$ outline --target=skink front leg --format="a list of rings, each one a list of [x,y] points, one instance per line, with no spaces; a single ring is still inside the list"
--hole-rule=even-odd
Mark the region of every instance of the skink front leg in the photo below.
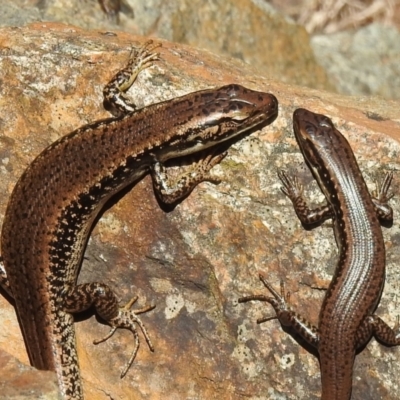
[[[159,43],[155,43],[151,40],[149,40],[141,48],[132,50],[126,67],[119,71],[116,74],[103,89],[104,103],[105,108],[116,115],[122,115],[136,111],[136,105],[126,95],[127,90],[131,87],[140,72],[148,68],[153,65],[155,61],[159,59],[159,54],[153,51],[162,45]]]
[[[329,205],[325,205],[312,209],[309,208],[303,194],[303,186],[298,181],[297,177],[291,177],[284,171],[279,171],[278,175],[283,185],[281,189],[284,194],[291,200],[296,213],[302,224],[306,227],[321,223],[327,219],[332,218],[333,214],[332,209]]]
[[[378,181],[376,184],[376,190],[372,194],[372,198],[378,218],[382,221],[389,222],[393,222],[393,210],[389,204],[388,205],[389,200],[393,197],[393,193],[389,191],[390,187],[393,177],[393,172],[388,172],[380,185]]]
[[[190,194],[191,191],[200,183],[204,181],[209,181],[217,183],[217,180],[212,177],[209,171],[226,156],[226,152],[215,154],[212,152],[208,153],[200,154],[200,158],[195,162],[188,166],[182,169],[182,171],[177,177],[173,177],[168,174],[167,170],[162,163],[158,162],[154,163],[151,167],[151,173],[153,181],[154,189],[159,199],[165,204],[172,204]]]

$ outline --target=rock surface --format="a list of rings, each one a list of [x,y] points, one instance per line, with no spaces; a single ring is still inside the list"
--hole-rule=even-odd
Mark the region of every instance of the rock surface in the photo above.
[[[2,400],[16,399],[21,400],[39,399],[48,400],[62,400],[58,388],[54,373],[49,371],[39,371],[34,368],[22,363],[5,351],[0,351],[0,392]]]
[[[150,178],[146,177],[102,215],[92,234],[79,278],[79,282],[102,281],[111,285],[125,303],[134,294],[139,295],[139,307],[154,302],[158,308],[142,317],[157,350],[151,354],[144,341],[129,373],[122,381],[118,376],[134,345],[130,332],[119,331],[106,343],[94,347],[92,342],[108,333],[108,327],[99,324],[95,317],[79,316],[76,324],[78,347],[86,399],[128,398],[132,399],[221,398],[227,399],[256,398],[318,399],[321,394],[318,359],[300,345],[274,320],[257,326],[256,319],[273,313],[265,304],[237,304],[238,297],[254,293],[265,293],[257,276],[261,270],[277,288],[281,279],[291,293],[293,306],[315,324],[321,302],[337,261],[337,250],[331,226],[327,223],[312,231],[305,231],[297,219],[290,203],[282,194],[276,172],[282,168],[298,174],[313,202],[321,202],[322,196],[304,164],[292,132],[292,113],[298,106],[328,115],[350,142],[370,187],[389,170],[399,171],[400,102],[365,97],[353,98],[285,84],[260,76],[244,63],[185,46],[163,42],[160,62],[141,74],[131,93],[141,106],[200,89],[235,82],[255,89],[275,93],[280,103],[279,117],[273,124],[235,144],[224,161],[213,170],[220,185],[205,183],[198,186],[188,198],[171,211],[162,211],[154,196]],[[54,23],[38,23],[25,27],[0,29],[0,114],[1,118],[0,147],[0,216],[2,220],[9,195],[21,173],[39,152],[59,137],[82,125],[108,115],[101,107],[103,86],[127,60],[130,46],[143,44],[146,39],[119,32],[112,35]],[[395,400],[399,391],[400,349],[384,347],[373,340],[355,360],[353,398]],[[399,314],[399,225],[397,219],[392,228],[384,230],[388,261],[386,286],[377,313],[393,327]],[[0,348],[28,362],[13,307],[4,297],[0,297]],[[400,214],[398,175],[393,183],[395,218]],[[1,370],[3,381],[13,376]]]
[[[373,95],[379,95],[386,98],[400,99],[400,32],[394,27],[384,26],[380,24],[372,24],[355,31],[340,32],[330,35],[317,35],[311,38],[311,42],[316,58],[328,73],[332,83],[340,93],[360,95],[364,94]]]
[[[22,25],[36,18],[45,21],[57,21],[73,24],[86,29],[105,30],[116,29],[140,35],[157,37],[209,50],[216,54],[238,58],[257,68],[262,75],[286,82],[322,89],[333,90],[333,85],[329,82],[325,71],[317,64],[309,42],[309,36],[303,27],[294,23],[276,11],[263,0],[239,0],[235,1],[225,0],[214,2],[199,0],[180,0],[176,1],[152,0],[128,0],[134,12],[134,16],[121,13],[119,26],[106,18],[96,0],[85,1],[79,0],[31,0],[28,10],[26,0],[2,0],[3,4],[0,10],[0,25]]]
[[[399,67],[400,23],[395,27],[375,24],[334,34],[309,36],[304,28],[276,10],[266,0],[250,0],[207,2],[200,0],[178,0],[171,2],[160,0],[126,0],[134,12],[120,13],[119,24],[104,15],[97,0],[2,0],[0,11],[0,26],[21,26],[32,21],[56,21],[73,24],[86,29],[105,30],[120,30],[145,36],[152,36],[209,50],[214,53],[238,58],[258,69],[259,74],[288,83],[353,95],[378,95],[390,99],[398,99],[400,91]]]

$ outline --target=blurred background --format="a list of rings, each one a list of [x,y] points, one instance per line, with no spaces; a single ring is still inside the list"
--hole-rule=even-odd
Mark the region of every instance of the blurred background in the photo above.
[[[338,0],[267,1],[263,0],[126,0],[120,1],[108,0],[3,0],[0,12],[0,25],[5,26],[19,26],[36,21],[58,21],[75,25],[88,29],[107,30],[122,30],[138,35],[151,36],[206,49],[216,54],[239,58],[252,66],[261,75],[288,83],[352,95],[377,95],[389,99],[400,99],[400,0]]]

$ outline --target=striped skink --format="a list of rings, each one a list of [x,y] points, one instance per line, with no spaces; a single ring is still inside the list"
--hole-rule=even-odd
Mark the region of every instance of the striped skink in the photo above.
[[[282,191],[292,202],[299,218],[305,226],[313,226],[329,218],[333,219],[335,236],[339,251],[339,258],[335,272],[326,294],[320,311],[318,327],[309,324],[306,320],[290,309],[282,286],[280,295],[261,274],[260,278],[273,297],[261,295],[242,297],[239,301],[259,300],[268,302],[272,305],[281,324],[292,327],[294,331],[318,350],[320,360],[323,400],[350,400],[352,388],[352,372],[356,350],[365,345],[372,335],[387,345],[400,345],[400,332],[393,330],[381,319],[373,314],[381,295],[385,277],[385,248],[379,219],[392,221],[392,210],[387,204],[392,195],[388,193],[392,178],[392,173],[387,174],[382,184],[371,197],[350,146],[346,139],[335,127],[328,117],[298,108],[293,115],[293,124],[295,136],[305,159],[327,200],[327,205],[313,210],[309,209],[303,197],[303,189],[296,178],[291,178],[282,170],[279,175],[283,185]],[[257,321],[262,322],[273,318],[265,318]]]

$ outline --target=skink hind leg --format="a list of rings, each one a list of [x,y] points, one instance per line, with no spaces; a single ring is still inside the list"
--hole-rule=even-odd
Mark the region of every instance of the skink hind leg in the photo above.
[[[398,318],[394,328],[390,328],[381,318],[375,315],[367,316],[357,331],[356,336],[356,343],[357,349],[367,343],[369,339],[373,336],[379,341],[383,344],[387,346],[391,346],[400,345],[400,339],[399,320]]]
[[[256,323],[260,323],[274,319],[278,319],[282,325],[290,327],[306,341],[317,349],[319,341],[319,336],[318,329],[290,308],[289,301],[290,294],[284,292],[283,282],[281,285],[281,292],[280,294],[268,283],[264,277],[260,274],[260,279],[264,285],[271,293],[274,297],[270,297],[262,295],[255,295],[243,297],[238,299],[239,303],[255,300],[267,302],[275,309],[276,316],[269,317],[258,319]]]
[[[131,310],[132,305],[136,302],[137,297],[135,297],[123,307],[119,307],[119,302],[113,291],[105,284],[96,282],[92,283],[78,285],[65,297],[65,312],[74,313],[84,311],[93,305],[98,315],[108,323],[112,328],[107,336],[93,343],[98,344],[110,338],[118,328],[127,329],[133,333],[135,340],[135,346],[131,356],[124,368],[121,374],[121,378],[125,376],[127,372],[134,360],[140,345],[138,332],[136,326],[139,326],[145,338],[150,350],[155,351],[152,343],[145,327],[138,315],[154,309],[155,305],[136,310]]]
[[[200,153],[200,159],[189,166],[182,168],[183,171],[176,177],[171,177],[161,162],[156,162],[151,168],[151,172],[154,188],[157,195],[162,202],[166,204],[172,204],[185,197],[200,183],[204,181],[210,181],[215,183],[219,182],[210,175],[210,170],[226,156],[226,152],[218,154],[214,154],[214,149],[209,152],[204,152]]]
[[[120,308],[117,316],[107,321],[112,327],[108,335],[101,339],[94,341],[94,344],[99,344],[109,339],[115,332],[119,328],[128,329],[133,333],[135,340],[135,347],[130,358],[121,373],[121,378],[124,377],[135,359],[140,344],[139,337],[135,324],[139,326],[151,351],[155,351],[147,331],[147,330],[142,322],[136,315],[147,312],[155,308],[155,306],[150,306],[137,310],[131,311],[130,309],[139,297],[135,296],[125,306]]]

